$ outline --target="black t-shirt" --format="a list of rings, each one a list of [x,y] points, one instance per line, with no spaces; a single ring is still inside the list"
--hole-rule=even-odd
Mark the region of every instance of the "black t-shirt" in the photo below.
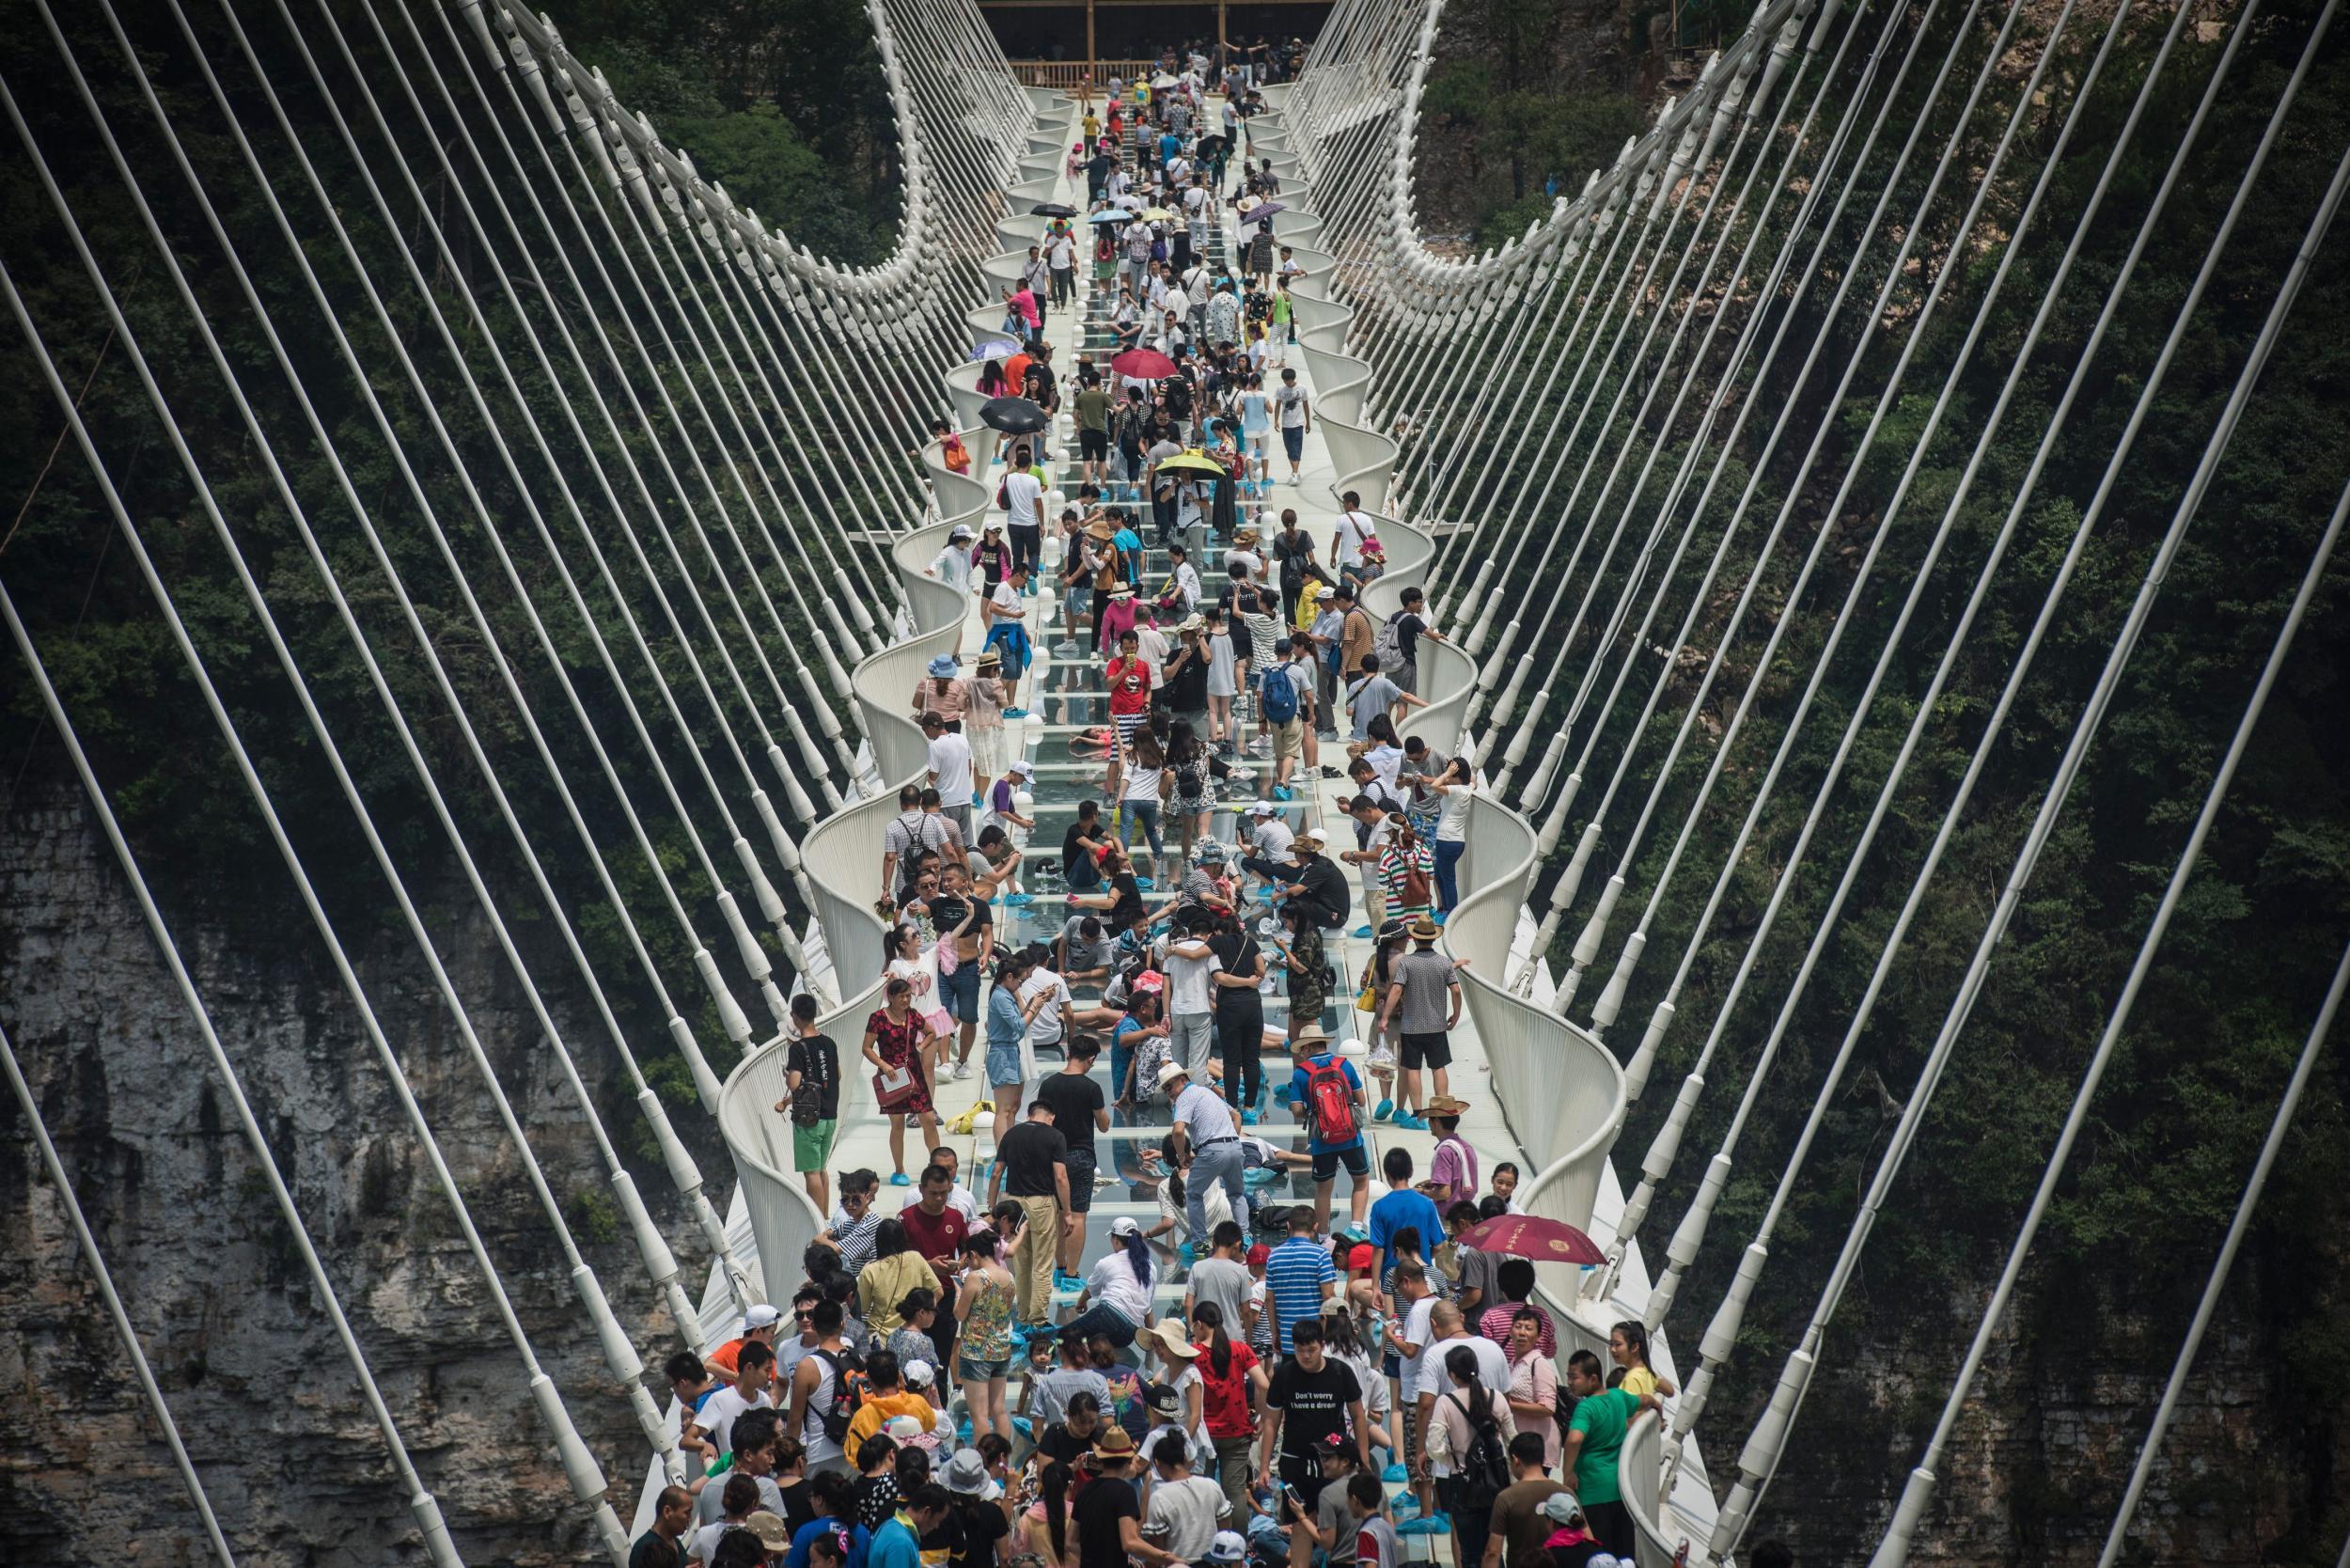
[[[814,1522],[817,1516],[809,1484],[803,1480],[779,1483],[779,1490],[784,1500],[786,1524],[794,1534],[804,1525]]]
[[[1073,1466],[1091,1448],[1093,1439],[1078,1437],[1071,1434],[1062,1422],[1055,1422],[1048,1425],[1037,1440],[1037,1450],[1046,1461],[1056,1461]]]
[[[1089,182],[1096,185],[1104,184],[1117,166],[1116,161],[1105,154],[1097,154],[1087,162],[1086,170]]]
[[[952,932],[964,921],[967,913],[971,913],[971,923],[964,933],[966,936],[976,935],[992,927],[992,915],[987,904],[969,900],[964,896],[941,893],[932,898],[928,904],[935,934],[942,936]]]
[[[997,1151],[1005,1171],[1004,1191],[1012,1198],[1058,1197],[1053,1167],[1066,1163],[1069,1142],[1056,1127],[1025,1120],[1006,1135]]]
[[[1064,878],[1073,886],[1088,887],[1099,886],[1098,872],[1090,853],[1079,842],[1083,839],[1100,834],[1104,831],[1098,820],[1090,825],[1073,821],[1065,832],[1061,855]]]
[[[1285,533],[1276,535],[1273,543],[1273,552],[1278,563],[1279,580],[1285,590],[1294,591],[1304,581],[1306,567],[1311,554],[1311,541],[1301,530],[1294,542],[1290,541]]]
[[[996,1560],[995,1543],[1010,1534],[1010,1526],[999,1506],[971,1498],[960,1498],[949,1507],[937,1529],[922,1537],[919,1544],[927,1551],[942,1547],[947,1550],[948,1568],[989,1568]]]
[[[1118,872],[1111,880],[1111,886],[1118,899],[1109,914],[1109,929],[1124,932],[1146,911],[1135,875],[1131,870]]]
[[[1070,1150],[1094,1150],[1096,1126],[1093,1113],[1106,1107],[1103,1089],[1089,1075],[1057,1072],[1044,1076],[1034,1097],[1051,1106],[1055,1116],[1054,1130],[1062,1137]]]
[[[1254,937],[1246,931],[1220,933],[1209,938],[1208,946],[1229,975],[1244,975],[1255,969],[1261,949]],[[1219,985],[1215,988],[1214,1011],[1223,1019],[1261,1017],[1262,1006],[1261,994],[1255,988]]]
[[[1072,1513],[1076,1526],[1079,1568],[1127,1568],[1127,1556],[1120,1520],[1131,1518],[1139,1524],[1141,1513],[1135,1490],[1124,1479],[1104,1476],[1086,1485]]]
[[[1350,895],[1345,877],[1326,856],[1317,855],[1308,858],[1300,870],[1299,880],[1305,890],[1299,897],[1314,905],[1320,924],[1326,927],[1342,921],[1349,905]]]
[[[678,1544],[650,1529],[634,1544],[629,1559],[629,1568],[675,1568],[682,1561]]]
[[[816,1085],[820,1094],[820,1120],[835,1120],[838,1113],[840,1077],[838,1044],[826,1035],[818,1034],[791,1041],[787,1051],[787,1071],[802,1074],[804,1083]]]
[[[1400,654],[1405,664],[1416,663],[1417,642],[1426,629],[1426,623],[1422,618],[1408,611],[1399,611],[1394,618]]]
[[[1358,1380],[1348,1365],[1325,1356],[1322,1369],[1309,1374],[1292,1358],[1284,1360],[1272,1376],[1266,1397],[1267,1407],[1285,1410],[1280,1442],[1283,1455],[1306,1458],[1318,1452],[1330,1433],[1346,1434],[1349,1405],[1363,1397]]]
[[[1207,703],[1208,659],[1202,651],[1179,667],[1174,665],[1175,655],[1170,655],[1168,671],[1161,690],[1161,698],[1170,710],[1179,713],[1205,710]]]

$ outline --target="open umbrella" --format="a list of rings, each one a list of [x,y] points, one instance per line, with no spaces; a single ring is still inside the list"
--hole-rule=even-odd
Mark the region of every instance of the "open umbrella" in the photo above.
[[[1264,221],[1277,213],[1287,211],[1286,205],[1278,201],[1269,201],[1243,213],[1242,218],[1243,222],[1256,223]]]
[[[1501,1253],[1541,1262],[1598,1265],[1606,1262],[1606,1254],[1585,1232],[1561,1221],[1528,1215],[1507,1215],[1477,1224],[1462,1233],[1459,1244],[1481,1251]]]
[[[1007,434],[1026,434],[1040,432],[1048,427],[1049,417],[1036,402],[1021,397],[1000,397],[989,400],[979,410],[980,421],[990,427]]]
[[[1195,147],[1195,154],[1200,158],[1212,158],[1218,152],[1224,150],[1228,143],[1228,137],[1221,133],[1198,137]]]
[[[1155,89],[1172,87],[1180,85],[1180,79],[1172,75],[1162,73],[1152,76],[1150,85]]]
[[[1209,458],[1199,448],[1190,448],[1176,456],[1161,460],[1155,466],[1160,471],[1193,471],[1220,476],[1227,472],[1223,465]]]
[[[1174,215],[1172,212],[1163,207],[1151,207],[1143,210],[1138,214],[1143,220],[1160,222],[1171,220]]]
[[[1129,214],[1123,211],[1105,211],[1090,215],[1087,222],[1093,225],[1121,224],[1129,221]]]
[[[1111,368],[1119,375],[1152,380],[1177,374],[1177,368],[1173,361],[1165,355],[1148,349],[1132,349],[1115,355],[1111,361]]]
[[[1018,351],[1019,345],[1010,339],[995,338],[978,345],[971,352],[969,357],[972,362],[1007,358]]]
[[[1077,210],[1066,204],[1049,202],[1033,205],[1030,210],[1030,215],[1057,218],[1066,218],[1077,216]]]

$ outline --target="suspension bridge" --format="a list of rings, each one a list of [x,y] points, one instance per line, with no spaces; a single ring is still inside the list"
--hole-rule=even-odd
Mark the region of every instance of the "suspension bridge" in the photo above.
[[[1414,151],[1443,0],[1340,0],[1296,84],[1271,89],[1247,150],[1271,161],[1314,432],[1292,504],[1319,536],[1354,492],[1386,546],[1375,617],[1422,587],[1441,632],[1402,727],[1478,776],[1444,946],[1467,1010],[1454,1080],[1474,1144],[1528,1172],[1519,1200],[1590,1233],[1606,1262],[1540,1267],[1560,1353],[1606,1354],[1608,1325],[1640,1319],[1681,1388],[1627,1439],[1620,1466],[1642,1566],[1734,1560],[1772,1514],[1771,1491],[1880,1216],[2197,536],[2226,528],[2208,502],[2247,483],[2238,431],[2259,417],[2270,366],[2324,328],[2295,315],[2327,268],[2350,149],[2322,88],[2339,5],[1769,0],[1611,164],[1518,237],[1472,257],[1423,243]],[[872,905],[899,787],[929,764],[906,697],[940,655],[970,667],[978,618],[931,563],[990,512],[1004,451],[980,419],[975,349],[1000,337],[1079,111],[1058,90],[1024,88],[968,0],[870,0],[903,204],[893,251],[849,267],[796,244],[622,102],[551,21],[503,0],[31,2],[0,90],[38,207],[6,245],[0,289],[45,415],[152,602],[153,650],[185,677],[226,757],[228,795],[281,866],[347,1011],[477,1275],[480,1319],[510,1344],[517,1440],[552,1456],[574,1497],[563,1528],[620,1562],[662,1481],[683,1479],[676,1413],[646,1370],[670,1349],[708,1350],[748,1306],[789,1299],[823,1225],[789,1160],[781,1090],[790,996],[854,1041],[878,1002],[887,928]],[[2225,721],[2196,789],[2150,814],[2142,858],[2163,863],[1956,1364],[1919,1371],[1939,1396],[1888,1517],[1849,1521],[1855,1549],[1891,1568],[1935,1531],[1943,1474],[2019,1278],[2297,639],[2326,601],[2349,488],[2298,535],[2260,546],[2282,609],[2245,626]],[[71,686],[52,677],[57,589],[0,562],[0,606],[48,735],[70,758],[414,1519],[384,1560],[481,1560],[378,1383],[366,1312],[283,1165],[290,1153],[243,1074],[235,999],[206,995],[119,817]],[[1750,1417],[1711,1398],[1727,1367],[1759,1353],[1746,1316],[1989,772],[2036,770],[1888,1113],[1816,1306]],[[224,1564],[267,1530],[238,1509],[214,1513],[236,1454],[191,1450],[150,1360],[147,1305],[113,1283],[33,1086],[35,995],[11,998],[4,1053],[50,1191],[60,1204],[189,1501],[190,1535]],[[2098,1561],[2128,1550],[2181,1394],[2333,1023],[2349,968],[2292,999],[2305,1039],[2264,1137],[2240,1152],[2241,1200],[2186,1265],[2204,1280],[2159,1406],[2147,1414]],[[487,1111],[576,1298],[605,1378],[559,1387],[435,1132]],[[460,981],[450,907],[486,933],[540,1043],[564,1113],[593,1130],[618,1242],[581,1236],[540,1164],[534,1105],[505,1081]],[[1105,715],[1097,675],[1047,655],[1004,738],[1039,763],[1036,815],[1065,826],[1087,773],[1068,740]],[[384,929],[412,944],[473,1073],[471,1082],[412,1082],[409,1043],[357,956]],[[127,489],[163,471],[255,635],[232,646]],[[572,1411],[616,1401],[647,1457],[616,1473],[590,1452]],[[86,400],[87,343],[61,341],[59,311],[102,322],[125,393]],[[839,1168],[880,1155],[884,1120],[854,1070]],[[337,837],[280,811],[290,767],[324,770]],[[1789,1039],[1839,1030],[1815,1083],[1778,1083]],[[630,1322],[606,1297],[603,1269],[640,1270],[656,1309]],[[1327,784],[1280,808],[1301,831],[1344,813]],[[728,1168],[703,1168],[675,1118],[713,1121]],[[691,1107],[665,1099],[646,1054],[682,1060]],[[928,433],[949,410],[974,463],[960,473]],[[2280,211],[2280,171],[2316,169],[2308,210]],[[2256,133],[2209,133],[2216,106],[2257,103]],[[2217,409],[2164,394],[2177,377],[2219,378]],[[287,726],[256,729],[257,683],[290,700]],[[707,1275],[682,1264],[657,1213],[681,1216]],[[348,651],[331,691],[304,657],[328,640]],[[1067,346],[1092,348],[1104,303],[1089,293]],[[1643,1101],[1670,1100],[1637,1144],[1622,1137]],[[1754,1174],[1767,1199],[1723,1209],[1735,1175]],[[2221,190],[2211,222],[2185,222],[2188,192]],[[2257,326],[2215,347],[2214,310]],[[2052,365],[2052,322],[2087,346]],[[1112,1135],[1122,1149],[1161,1132],[1146,1118]]]

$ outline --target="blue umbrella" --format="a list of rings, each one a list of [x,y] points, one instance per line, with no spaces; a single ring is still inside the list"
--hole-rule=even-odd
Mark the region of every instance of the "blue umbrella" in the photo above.
[[[977,362],[1009,357],[1018,351],[1019,345],[1010,341],[998,338],[984,342],[973,348],[968,358],[972,362]]]

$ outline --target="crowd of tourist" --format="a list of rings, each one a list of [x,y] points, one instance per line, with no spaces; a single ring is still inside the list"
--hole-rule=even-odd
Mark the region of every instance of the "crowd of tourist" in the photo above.
[[[809,996],[794,1000],[785,1077],[793,1166],[825,1223],[789,1309],[754,1306],[728,1343],[666,1364],[696,1479],[664,1492],[632,1568],[770,1563],[805,1568],[1126,1568],[1136,1562],[1400,1568],[1414,1536],[1449,1541],[1453,1568],[1612,1568],[1634,1549],[1615,1468],[1631,1420],[1677,1392],[1654,1372],[1637,1319],[1557,1370],[1561,1328],[1535,1300],[1533,1264],[1470,1245],[1472,1227],[1515,1213],[1516,1167],[1480,1168],[1448,1074],[1463,1002],[1457,963],[1439,950],[1477,776],[1395,726],[1417,697],[1422,642],[1440,640],[1415,590],[1382,622],[1361,602],[1384,566],[1376,522],[1350,493],[1323,555],[1293,510],[1243,515],[1276,484],[1270,431],[1304,432],[1311,405],[1283,363],[1296,266],[1258,212],[1279,185],[1243,153],[1251,94],[1197,61],[1169,84],[1111,82],[1073,153],[1089,213],[1048,227],[1005,306],[1024,347],[985,366],[981,388],[1061,406],[1046,318],[1078,304],[1073,271],[1089,245],[1118,347],[1153,346],[1171,373],[1120,376],[1080,351],[1070,372],[1078,447],[1054,460],[1081,481],[1055,520],[1044,433],[1012,446],[979,539],[958,527],[932,571],[979,598],[986,640],[972,670],[942,654],[909,698],[930,755],[885,830],[876,907],[889,922],[882,993],[848,1063]],[[1091,776],[1055,854],[1033,855],[1035,766],[1004,740],[1032,659],[1030,600],[1043,596],[1060,622],[1053,657],[1098,666],[1106,719],[1072,739]],[[830,1175],[845,1073],[870,1074],[892,1167]],[[975,1184],[943,1137],[936,1086],[983,1074],[995,1152]],[[1158,1191],[1156,1223],[1120,1214],[1086,1263],[1095,1190],[1129,1179]],[[1047,938],[1000,937],[997,915],[1033,903],[1027,879],[1063,890],[1067,916]],[[1301,783],[1348,778],[1343,841],[1296,817]],[[1390,1144],[1373,1179],[1369,1129],[1385,1122],[1435,1136],[1426,1168]],[[1356,871],[1371,954],[1354,976],[1330,962],[1353,903]],[[1341,1054],[1321,1021],[1338,999],[1352,1000],[1366,1053]],[[1246,800],[1244,842],[1212,837],[1213,819]],[[1258,1133],[1281,1105],[1303,1152]],[[1282,1176],[1304,1176],[1312,1200],[1264,1201]],[[1229,268],[1213,243],[1229,212],[1238,243]],[[1154,1136],[1120,1155],[1118,1120]],[[1269,1027],[1266,995],[1286,996],[1286,1019]],[[1168,565],[1147,570],[1146,525]],[[941,421],[948,462],[971,458]]]

